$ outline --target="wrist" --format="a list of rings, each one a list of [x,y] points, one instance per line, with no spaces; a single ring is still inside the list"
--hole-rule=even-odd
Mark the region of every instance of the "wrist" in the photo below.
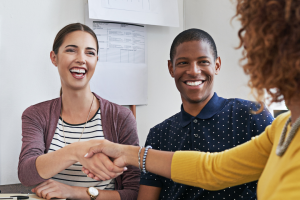
[[[87,200],[90,200],[91,198],[87,192],[87,189],[89,188],[83,187],[70,186],[73,188],[73,192],[69,198],[67,199],[71,198],[70,199]]]
[[[124,154],[125,158],[124,158],[126,166],[130,165],[134,166],[139,167],[138,164],[138,154],[140,147],[138,146],[126,145],[124,150]],[[144,149],[143,147],[141,154],[141,156],[143,151],[144,153]]]
[[[70,144],[65,147],[65,148],[69,148],[68,149],[69,154],[68,155],[72,161],[77,162],[81,159],[80,158],[84,156],[87,152],[83,152],[80,146],[80,142],[76,142],[71,144]]]

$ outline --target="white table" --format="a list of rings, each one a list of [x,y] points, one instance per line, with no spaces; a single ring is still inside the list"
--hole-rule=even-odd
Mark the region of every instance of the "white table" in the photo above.
[[[43,200],[43,198],[41,198],[34,194],[27,194],[29,195],[23,194],[4,194],[0,193],[0,200],[1,200],[1,198],[13,196],[29,196],[29,199],[27,200]],[[56,199],[59,200],[66,200],[64,199]],[[14,200],[17,200],[17,198],[14,198]]]

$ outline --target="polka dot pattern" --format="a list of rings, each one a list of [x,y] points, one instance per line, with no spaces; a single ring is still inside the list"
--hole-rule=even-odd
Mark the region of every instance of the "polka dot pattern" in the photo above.
[[[167,151],[190,150],[208,152],[220,152],[243,143],[249,140],[253,137],[263,132],[266,126],[270,125],[273,120],[272,115],[265,109],[259,114],[252,114],[251,110],[258,110],[259,106],[256,103],[240,99],[226,99],[219,97],[215,93],[213,97],[198,115],[194,117],[185,112],[182,106],[181,111],[168,119],[152,128],[150,131],[145,145],[150,145],[155,149]],[[187,199],[192,200],[200,199],[211,200],[239,200],[241,199],[252,200],[256,199],[256,188],[257,182],[250,183],[228,188],[218,191],[209,191],[199,188],[176,183],[171,180],[151,173],[142,174],[140,184],[158,187],[162,187],[159,199],[164,200],[183,200]]]

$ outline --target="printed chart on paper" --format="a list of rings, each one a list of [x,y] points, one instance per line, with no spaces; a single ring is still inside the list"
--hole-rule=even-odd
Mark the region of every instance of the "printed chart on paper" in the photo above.
[[[154,3],[156,3],[156,1],[150,0],[102,0],[103,6],[107,8],[114,9],[126,10],[139,11],[146,11],[151,12],[149,11],[154,11],[153,9],[156,7]]]
[[[99,44],[99,62],[114,63],[133,63],[140,64],[145,63],[145,27],[140,25],[136,25],[117,23],[109,22],[93,21],[93,29],[97,36]]]

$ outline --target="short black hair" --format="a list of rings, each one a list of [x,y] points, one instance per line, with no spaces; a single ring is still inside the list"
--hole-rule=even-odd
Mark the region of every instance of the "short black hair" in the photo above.
[[[172,63],[176,52],[176,48],[181,44],[185,42],[196,41],[202,41],[207,42],[210,46],[213,55],[215,60],[216,60],[218,56],[217,51],[216,45],[212,37],[206,32],[200,29],[193,28],[184,31],[177,35],[173,41],[170,51],[170,59]]]

